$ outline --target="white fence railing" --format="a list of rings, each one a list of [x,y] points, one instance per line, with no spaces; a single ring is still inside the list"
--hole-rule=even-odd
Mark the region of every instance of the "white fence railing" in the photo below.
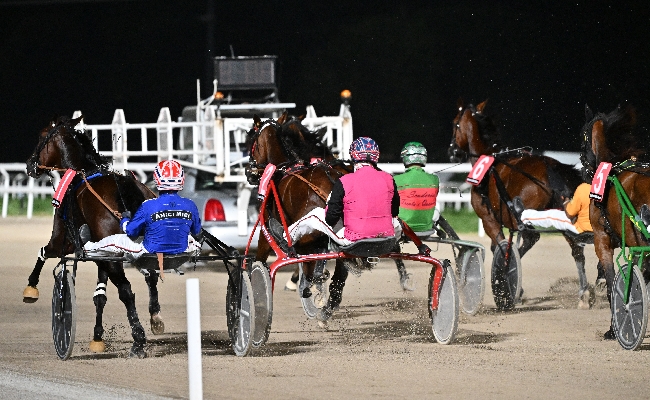
[[[34,197],[52,196],[61,176],[57,172],[52,170],[52,177],[44,175],[37,179],[28,177],[26,173],[26,167],[24,163],[9,163],[0,165],[0,194],[2,194],[2,218],[7,217],[9,198],[26,198],[27,202],[26,207],[27,218],[32,218]],[[464,205],[468,205],[470,200],[469,187],[465,184],[452,183],[442,181],[437,201],[439,209],[443,210],[447,207],[452,206],[457,210]],[[431,163],[424,168],[429,172],[445,171],[443,173],[468,173],[470,168],[470,164],[435,164]],[[128,168],[134,171],[141,181],[145,182],[149,174],[153,169],[156,163],[130,163]],[[379,168],[394,174],[404,172],[403,164],[380,163]]]

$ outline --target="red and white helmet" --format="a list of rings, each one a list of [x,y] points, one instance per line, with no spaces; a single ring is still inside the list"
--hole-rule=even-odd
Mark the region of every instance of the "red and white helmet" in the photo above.
[[[154,169],[153,175],[157,187],[159,191],[179,191],[183,189],[184,183],[184,172],[181,164],[174,160],[165,160],[158,163]]]

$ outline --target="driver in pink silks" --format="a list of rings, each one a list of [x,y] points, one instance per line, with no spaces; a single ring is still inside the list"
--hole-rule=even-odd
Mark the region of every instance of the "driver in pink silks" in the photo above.
[[[376,165],[379,157],[379,149],[374,140],[368,137],[360,137],[353,142],[350,147],[350,156],[354,163],[354,172],[343,176],[335,183],[328,199],[326,208],[315,208],[288,228],[293,243],[297,241],[302,237],[315,231],[323,232],[339,245],[347,245],[361,239],[381,237],[401,236],[402,231],[401,226],[397,218],[399,211],[400,200],[396,185],[391,175],[378,169]],[[342,220],[342,229],[334,228]]]

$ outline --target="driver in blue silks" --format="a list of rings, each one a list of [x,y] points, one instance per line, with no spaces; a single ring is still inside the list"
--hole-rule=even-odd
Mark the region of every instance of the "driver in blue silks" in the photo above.
[[[143,202],[132,218],[129,212],[124,212],[120,225],[124,234],[117,234],[109,236],[97,242],[88,241],[90,234],[87,225],[82,226],[80,234],[85,250],[90,253],[97,252],[124,253],[137,258],[146,253],[153,253],[176,254],[187,252],[194,252],[200,250],[200,245],[191,235],[200,235],[201,229],[200,213],[192,200],[181,197],[177,192],[183,189],[184,181],[184,174],[182,166],[176,160],[165,160],[157,164],[154,170],[154,177],[160,196]],[[130,238],[145,235],[142,243],[135,242]]]

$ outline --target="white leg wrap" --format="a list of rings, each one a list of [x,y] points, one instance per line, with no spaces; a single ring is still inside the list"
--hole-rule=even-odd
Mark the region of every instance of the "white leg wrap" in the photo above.
[[[102,283],[98,283],[95,291],[93,295],[93,297],[97,296],[98,295],[106,295],[106,284]]]
[[[42,261],[44,261],[48,258],[45,255],[45,248],[43,247],[41,247],[38,254],[38,259]]]

